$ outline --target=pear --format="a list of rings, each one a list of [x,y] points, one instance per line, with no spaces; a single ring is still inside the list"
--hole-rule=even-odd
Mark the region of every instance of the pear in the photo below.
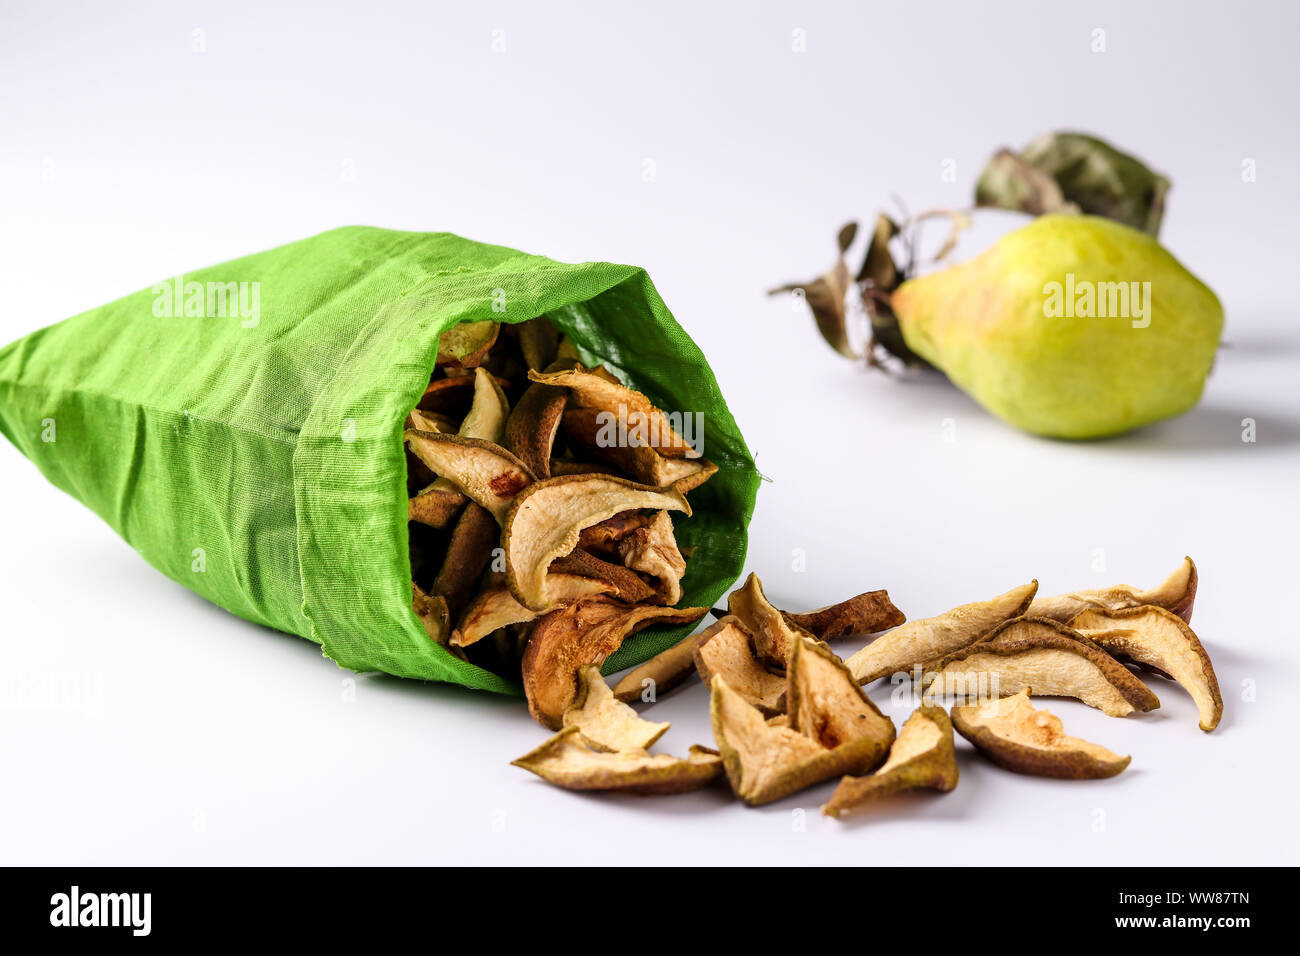
[[[905,282],[893,292],[891,304],[908,347],[935,366],[990,412],[1029,433],[1083,440],[1114,435],[1186,412],[1198,402],[1220,341],[1224,314],[1217,296],[1150,236],[1109,219],[1053,213],[1012,232],[972,261]]]

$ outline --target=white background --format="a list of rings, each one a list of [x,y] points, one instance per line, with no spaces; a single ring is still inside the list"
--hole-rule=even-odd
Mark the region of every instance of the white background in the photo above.
[[[545,738],[518,701],[385,678],[349,679],[308,642],[251,627],[158,575],[91,514],[54,489],[8,443],[0,447],[0,767],[0,863],[470,862],[637,863],[1297,863],[1295,707],[1298,442],[1296,290],[1297,163],[1295,17],[1281,4],[646,4],[303,4],[298,12],[263,3],[15,4],[0,12],[0,341],[10,339],[168,276],[348,223],[454,232],[566,260],[601,259],[641,264],[707,354],[764,474],[748,560],[778,604],[799,610],[881,586],[914,618],[1039,578],[1044,593],[1129,581],[1150,586],[1191,553],[1202,573],[1194,623],[1217,666],[1227,712],[1214,735],[1200,733],[1188,695],[1161,681],[1159,712],[1119,721],[1070,702],[1049,702],[1071,731],[1133,756],[1132,768],[1113,781],[1057,782],[1005,774],[960,744],[961,786],[948,796],[897,799],[845,826],[817,815],[830,783],[756,811],[730,801],[724,789],[669,800],[580,796],[552,789],[507,763]],[[913,209],[967,204],[981,163],[994,150],[1060,126],[1097,131],[1147,159],[1175,181],[1162,240],[1225,301],[1228,340],[1200,407],[1183,418],[1107,443],[1070,444],[1033,439],[995,421],[936,375],[892,380],[834,356],[787,299],[764,297],[765,288],[824,270],[842,221],[870,217],[896,193]],[[710,742],[704,692],[697,684],[660,702],[653,716],[673,721],[664,749]],[[969,254],[1005,225],[996,221],[967,238]],[[1257,421],[1258,442],[1240,440],[1245,417]],[[1257,182],[1242,182],[1245,159],[1256,161]],[[805,30],[806,53],[792,51],[793,30]],[[1105,30],[1106,52],[1090,51],[1097,27]]]

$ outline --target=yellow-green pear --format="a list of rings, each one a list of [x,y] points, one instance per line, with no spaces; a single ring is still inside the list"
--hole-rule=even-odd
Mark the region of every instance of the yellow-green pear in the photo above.
[[[989,411],[1024,430],[1045,436],[1084,439],[1113,435],[1183,413],[1197,404],[1218,347],[1223,321],[1223,308],[1214,293],[1150,236],[1107,218],[1061,214],[1043,216],[1012,233],[972,261],[902,283],[891,298],[907,346],[939,369]]]

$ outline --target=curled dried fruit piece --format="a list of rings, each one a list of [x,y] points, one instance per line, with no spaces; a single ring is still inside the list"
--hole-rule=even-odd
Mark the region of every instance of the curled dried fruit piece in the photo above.
[[[898,672],[907,672],[913,667],[954,652],[976,642],[1005,621],[1025,613],[1037,590],[1037,580],[1015,588],[991,600],[963,605],[935,617],[911,621],[880,637],[850,657],[846,663],[861,684]]]
[[[437,378],[430,382],[417,406],[417,410],[428,412],[443,418],[453,417],[458,419],[470,403],[473,392],[474,378],[467,375],[461,376]]]
[[[554,324],[543,315],[519,324],[516,328],[520,348],[527,366],[531,369],[540,371],[548,366],[555,358],[560,336]]]
[[[646,602],[655,596],[655,590],[631,569],[601,559],[578,547],[569,554],[556,559],[550,565],[548,576],[555,573],[576,574],[602,581],[611,587],[610,593],[619,599],[631,604]]]
[[[618,420],[614,413],[599,409],[580,407],[564,411],[561,425],[570,448],[586,453],[614,465],[638,482],[658,487],[673,486],[685,493],[701,485],[716,473],[717,465],[700,458],[672,458],[663,455],[647,444],[636,444],[621,439],[618,433]]]
[[[455,422],[447,416],[435,413],[423,411],[416,407],[408,415],[406,427],[431,432],[447,432],[456,430]]]
[[[1160,706],[1157,698],[1134,674],[1091,641],[1066,626],[1049,619],[1021,617],[1004,623],[986,639],[925,667],[926,697],[943,694],[963,698],[986,698],[1012,694],[1028,688],[1035,695],[1073,697],[1111,716],[1123,717],[1135,711],[1148,711]]]
[[[681,581],[686,569],[685,560],[677,546],[671,517],[667,511],[660,511],[643,527],[633,530],[617,542],[616,549],[625,566],[633,571],[640,572],[658,580],[657,592],[662,603],[675,606],[682,597]]]
[[[550,458],[555,438],[567,400],[567,393],[564,389],[533,382],[520,398],[506,422],[503,440],[505,447],[521,459],[538,478],[546,478],[551,476]]]
[[[736,794],[750,806],[768,803],[842,773],[864,773],[879,763],[894,738],[893,723],[879,713],[835,656],[812,640],[801,639],[794,645],[789,662],[789,726],[769,722],[719,675],[712,681],[711,712],[714,733],[728,778]]]
[[[1071,620],[1071,627],[1082,631],[1110,654],[1156,668],[1171,677],[1187,690],[1197,705],[1200,729],[1209,733],[1217,727],[1223,713],[1223,702],[1211,660],[1196,635],[1179,616],[1161,607],[1148,606],[1105,611],[1088,609]]]
[[[831,816],[843,816],[851,810],[888,794],[915,789],[934,789],[946,793],[956,787],[959,777],[955,753],[952,723],[943,708],[923,704],[908,718],[891,748],[886,762],[870,776],[861,777],[845,776],[822,811]]]
[[[434,483],[408,500],[408,520],[415,521],[437,528],[444,528],[454,520],[468,500],[464,495],[453,487],[442,487]]]
[[[499,333],[500,325],[490,319],[476,322],[461,323],[441,334],[436,362],[438,366],[457,364],[465,368],[470,368],[481,364],[496,341]]]
[[[704,608],[675,609],[657,606],[631,606],[606,598],[582,599],[571,605],[548,613],[533,626],[522,664],[523,683],[531,714],[538,722],[553,729],[558,728],[563,715],[573,704],[578,691],[578,673],[585,666],[602,664],[631,634],[654,624],[687,624],[697,620],[706,612]]]
[[[508,403],[503,391],[493,375],[480,366],[474,370],[474,395],[470,409],[457,431],[461,437],[477,439],[497,443],[501,441],[509,411]]]
[[[753,647],[760,661],[767,666],[783,670],[796,642],[803,636],[809,636],[793,623],[767,600],[763,592],[761,583],[756,574],[751,573],[743,586],[729,594],[728,605],[730,614],[738,619],[752,637]]]
[[[405,438],[412,450],[434,472],[450,481],[463,493],[487,509],[500,522],[504,522],[505,516],[518,493],[533,481],[533,476],[521,461],[499,446],[491,442],[458,436],[437,434],[415,430],[406,430]]]
[[[616,699],[601,675],[599,667],[585,666],[579,673],[579,691],[574,706],[563,715],[563,726],[577,726],[586,744],[593,749],[614,752],[646,750],[669,729],[670,723],[654,723],[640,718],[630,706]]]
[[[1060,720],[1048,711],[1035,709],[1029,699],[1029,689],[1023,689],[1016,695],[978,704],[954,707],[951,719],[958,732],[994,763],[1018,773],[1068,779],[1091,779],[1115,776],[1129,765],[1131,757],[1120,757],[1102,746],[1065,734]]]
[[[567,727],[534,750],[511,763],[538,775],[549,783],[567,789],[582,791],[614,791],[650,795],[664,795],[688,792],[702,788],[722,774],[721,758],[715,751],[692,745],[687,758],[650,754],[644,751],[612,753],[593,750],[585,745],[578,727]]]
[[[710,632],[711,628],[687,637],[626,673],[613,688],[614,697],[625,702],[640,700],[650,702],[682,683],[695,668],[695,651]]]
[[[640,511],[628,511],[621,513],[583,530],[580,535],[579,546],[590,551],[599,551],[617,555],[617,544],[637,529],[647,527],[650,521],[650,517]]]
[[[698,457],[699,453],[675,430],[669,417],[651,403],[645,395],[623,385],[603,370],[588,370],[580,365],[575,368],[547,373],[529,372],[531,381],[568,388],[581,406],[612,412],[617,417],[621,431],[625,431],[629,442],[649,446],[668,458]]]
[[[480,593],[467,607],[457,629],[452,633],[450,641],[453,646],[468,646],[509,625],[529,622],[546,612],[532,610],[521,605],[504,586],[488,588]],[[606,582],[578,575],[550,573],[546,580],[549,609],[566,606],[582,598],[610,594],[613,587]]]
[[[499,537],[499,527],[490,513],[479,505],[470,503],[460,515],[452,532],[441,567],[433,585],[433,592],[445,599],[448,613],[452,619],[459,617],[472,597],[482,573],[488,564]]]
[[[545,606],[543,583],[547,569],[553,560],[572,551],[577,545],[583,529],[629,509],[648,508],[684,511],[689,516],[690,509],[683,495],[675,490],[650,488],[617,477],[598,475],[575,475],[547,479],[528,486],[517,496],[505,517],[503,534],[508,584],[518,600],[525,605],[539,609]]]
[[[1091,609],[1110,611],[1145,605],[1153,605],[1165,608],[1190,623],[1198,582],[1196,566],[1190,557],[1186,558],[1159,586],[1147,591],[1141,591],[1129,585],[1118,585],[1108,588],[1081,591],[1035,599],[1026,613],[1030,616],[1047,617],[1066,623],[1083,611]]]
[[[449,630],[449,618],[447,604],[442,596],[431,596],[412,581],[412,608],[424,627],[430,639],[441,646],[445,647],[463,659],[461,652],[450,647],[448,634]]]
[[[785,617],[794,624],[821,640],[828,642],[849,636],[874,633],[902,625],[906,620],[905,615],[892,603],[886,590],[876,590],[863,593],[839,603],[803,613],[785,613]]]
[[[699,634],[694,653],[694,663],[705,685],[711,685],[717,677],[725,678],[732,692],[760,711],[765,716],[772,716],[785,710],[786,681],[784,676],[773,673],[764,666],[754,652],[751,634],[737,618],[727,614]]]

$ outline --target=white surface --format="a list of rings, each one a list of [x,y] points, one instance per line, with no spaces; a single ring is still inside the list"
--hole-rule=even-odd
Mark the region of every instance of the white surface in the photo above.
[[[949,4],[856,10],[845,4],[655,4],[636,14],[592,6],[312,4],[293,14],[262,3],[29,6],[0,12],[0,273],[2,341],[176,273],[348,223],[452,231],[568,260],[607,259],[645,265],[676,315],[707,352],[764,474],[749,556],[777,604],[809,607],[881,586],[914,618],[1039,577],[1045,593],[1124,581],[1154,584],[1189,552],[1202,572],[1194,625],[1215,659],[1227,711],[1218,732],[1201,734],[1188,696],[1159,682],[1160,711],[1121,721],[1064,701],[1050,703],[1072,732],[1134,756],[1132,768],[1115,780],[1068,784],[1010,775],[982,762],[960,741],[962,783],[952,795],[896,801],[846,826],[818,816],[830,783],[757,811],[715,792],[670,799],[586,797],[553,790],[507,763],[544,739],[515,700],[341,672],[308,642],[252,628],[158,575],[92,515],[55,490],[6,442],[0,448],[0,691],[0,863],[478,862],[627,863],[1297,863],[1294,592],[1297,507],[1296,161],[1294,15],[1282,5],[1105,4],[1083,12],[1045,5]],[[1184,418],[1105,444],[1066,444],[1033,439],[1002,426],[937,377],[892,381],[836,358],[814,335],[809,319],[762,290],[824,269],[840,222],[870,216],[896,191],[915,209],[967,203],[980,163],[996,148],[1062,125],[1094,130],[1143,155],[1175,180],[1163,240],[1225,300],[1229,340],[1200,407]],[[673,721],[666,749],[710,742],[704,693],[697,684],[659,703],[654,717]],[[1258,443],[1241,443],[1242,418],[1258,421]],[[1106,29],[1107,53],[1089,52],[1096,27]],[[807,53],[791,52],[793,29],[806,30]],[[1246,157],[1257,161],[1258,182],[1241,182]],[[191,52],[192,29],[205,30],[206,53]],[[956,182],[939,178],[944,159],[956,160]],[[495,28],[505,29],[506,52],[491,52]],[[806,552],[806,573],[791,570],[794,549]]]

